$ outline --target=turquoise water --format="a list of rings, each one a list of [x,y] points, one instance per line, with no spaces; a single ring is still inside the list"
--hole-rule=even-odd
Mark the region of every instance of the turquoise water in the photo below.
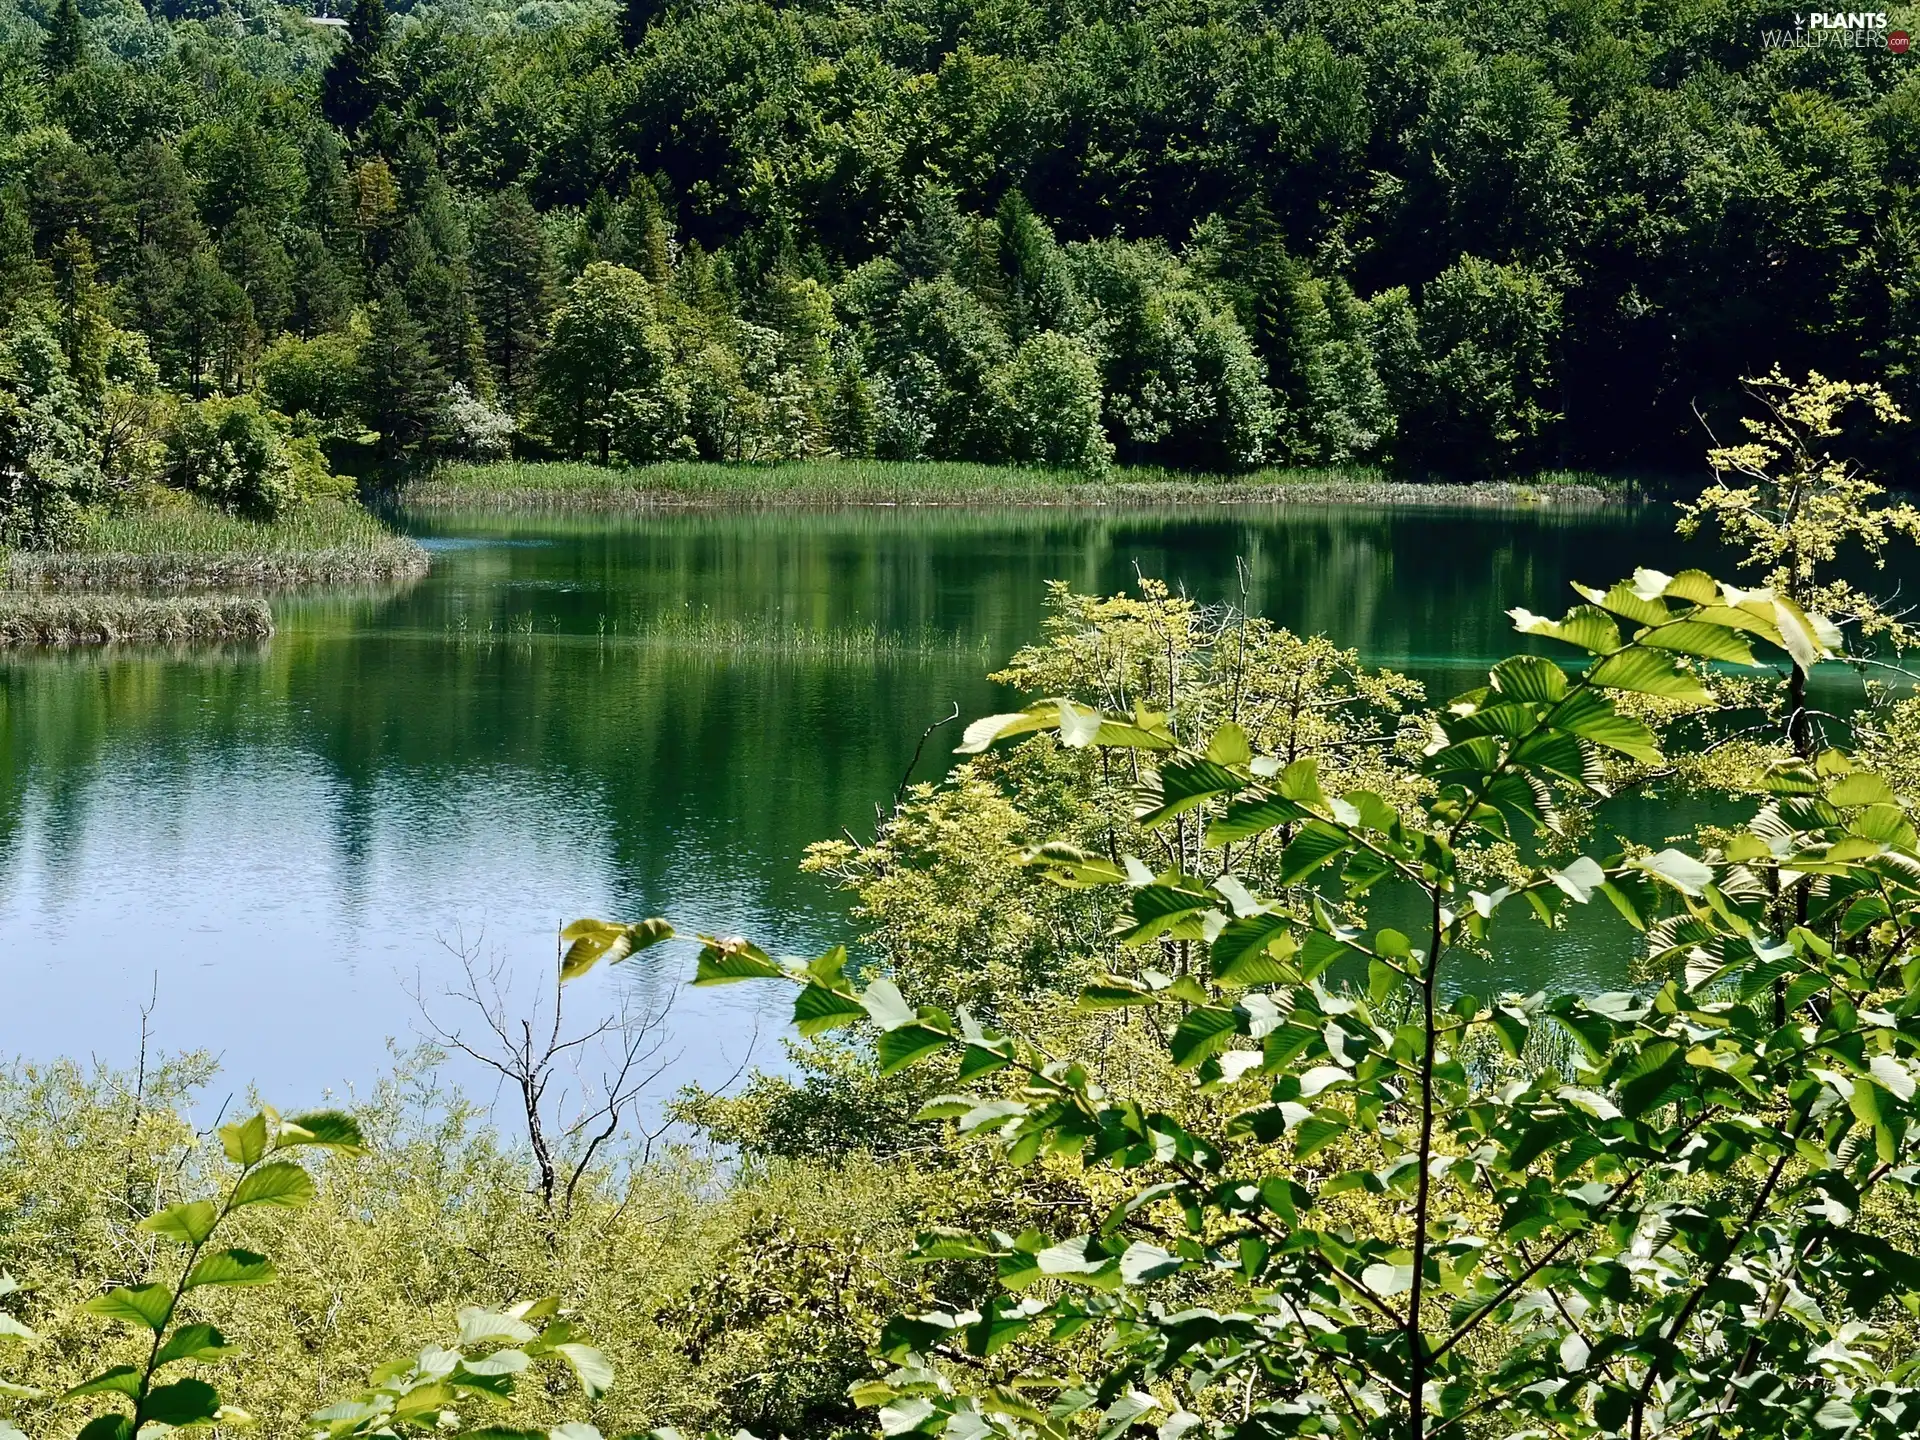
[[[7,957],[0,1051],[131,1060],[149,996],[158,1045],[219,1051],[227,1084],[297,1101],[370,1080],[421,1029],[414,988],[444,1021],[460,948],[501,969],[524,1004],[552,969],[556,926],[573,916],[669,914],[690,927],[749,934],[782,951],[811,952],[845,935],[841,900],[795,867],[808,841],[872,828],[875,806],[890,801],[925,726],[957,705],[968,717],[1006,704],[983,676],[1038,631],[1047,579],[1105,592],[1154,575],[1207,599],[1245,596],[1250,608],[1412,672],[1440,692],[1466,687],[1513,643],[1504,608],[1563,609],[1570,579],[1606,583],[1641,565],[1701,563],[1659,512],[1440,512],[1345,508],[1127,512],[884,510],[583,519],[428,517],[415,526],[435,560],[430,578],[408,592],[275,602],[280,634],[262,650],[206,654],[114,653],[13,657],[0,664],[0,942]],[[627,980],[602,974],[568,992],[579,1014],[673,1001],[670,1079],[725,1077],[748,1052],[775,1063],[782,995],[749,987],[690,992],[657,969]],[[1623,949],[1602,926],[1548,945],[1521,931],[1475,984],[1618,983]],[[1659,828],[1661,801],[1641,801],[1636,826]],[[680,637],[669,645],[637,638],[665,624]]]

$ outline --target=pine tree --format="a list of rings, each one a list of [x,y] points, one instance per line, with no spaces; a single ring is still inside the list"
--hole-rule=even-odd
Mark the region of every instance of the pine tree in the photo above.
[[[76,70],[84,61],[86,44],[85,25],[78,8],[77,0],[59,0],[50,19],[48,33],[43,43],[42,57],[44,67],[50,78],[57,78]]]
[[[391,94],[392,86],[386,51],[389,28],[385,0],[354,0],[344,45],[329,64],[322,78],[322,108],[328,120],[349,134],[357,134]]]
[[[497,376],[502,402],[519,414],[530,395],[552,296],[552,260],[539,219],[523,191],[515,185],[498,192],[480,214],[474,228],[470,261],[473,294],[485,340],[486,357]]]
[[[362,414],[368,426],[379,433],[378,454],[385,460],[397,460],[419,451],[429,441],[447,386],[447,378],[436,362],[423,329],[397,291],[388,288],[370,309],[370,331],[361,351]]]

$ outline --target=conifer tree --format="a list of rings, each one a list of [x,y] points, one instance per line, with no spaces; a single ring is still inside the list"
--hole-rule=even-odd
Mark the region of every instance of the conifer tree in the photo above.
[[[551,306],[552,260],[539,220],[521,187],[511,185],[496,194],[476,219],[470,258],[472,289],[485,342],[486,357],[496,375],[502,401],[511,411],[520,412],[530,395],[537,358]]]
[[[370,309],[370,332],[361,352],[363,417],[369,427],[379,433],[378,452],[382,459],[396,460],[420,450],[430,438],[448,382],[429,345],[424,331],[397,290],[387,289]]]
[[[50,78],[58,78],[78,68],[84,60],[86,43],[85,28],[76,0],[58,0],[49,22],[48,33],[43,43],[42,57],[44,67]]]
[[[385,0],[355,0],[348,21],[345,43],[329,64],[322,78],[322,108],[328,120],[349,134],[357,134],[389,96],[392,87],[386,52],[389,28]]]

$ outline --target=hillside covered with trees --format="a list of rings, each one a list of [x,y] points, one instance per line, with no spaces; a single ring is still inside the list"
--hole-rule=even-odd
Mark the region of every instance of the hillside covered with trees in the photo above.
[[[1768,48],[1781,17],[1745,0],[1505,4],[888,0],[772,6],[753,0],[532,0],[516,9],[458,0],[397,12],[360,0],[346,18],[202,0],[13,0],[0,15],[0,445],[15,542],[55,537],[74,507],[162,477],[235,509],[266,513],[370,458],[548,452],[624,461],[862,456],[1028,461],[1098,472],[1114,461],[1220,472],[1270,464],[1386,464],[1416,473],[1690,469],[1745,374],[1766,363],[1876,376],[1913,409],[1920,327],[1910,303],[1920,246],[1920,62],[1879,47]]]

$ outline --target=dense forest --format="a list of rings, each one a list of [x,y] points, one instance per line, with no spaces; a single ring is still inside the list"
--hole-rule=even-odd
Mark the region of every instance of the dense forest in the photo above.
[[[630,461],[831,455],[1028,461],[1097,472],[1115,461],[1213,472],[1283,464],[1385,464],[1414,473],[1687,469],[1737,406],[1738,378],[1772,364],[1880,379],[1912,409],[1920,333],[1909,298],[1920,280],[1920,62],[1876,44],[1778,45],[1786,18],[1747,0],[1531,0],[1522,4],[889,0],[771,6],[754,0],[532,0],[515,8],[456,0],[400,12],[363,0],[343,18],[242,1],[13,0],[0,15],[0,450],[15,542],[54,539],[72,506],[163,477],[238,509],[265,511],[369,459],[541,452]]]

